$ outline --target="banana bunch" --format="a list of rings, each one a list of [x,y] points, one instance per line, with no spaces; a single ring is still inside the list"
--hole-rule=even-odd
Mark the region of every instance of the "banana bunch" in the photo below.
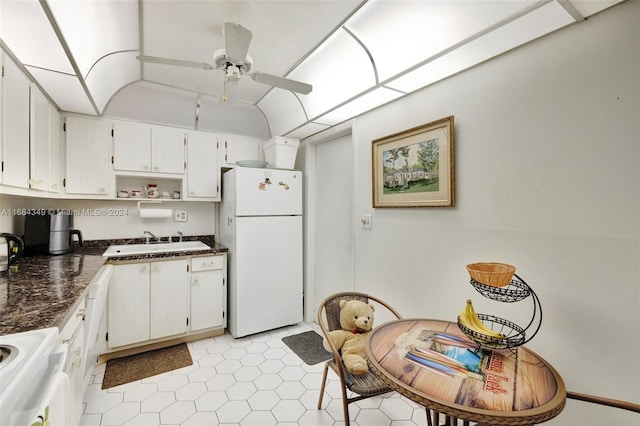
[[[467,298],[466,306],[460,313],[458,319],[461,325],[475,332],[490,338],[489,341],[496,339],[504,339],[506,336],[491,329],[485,326],[478,316],[474,308],[471,300]]]

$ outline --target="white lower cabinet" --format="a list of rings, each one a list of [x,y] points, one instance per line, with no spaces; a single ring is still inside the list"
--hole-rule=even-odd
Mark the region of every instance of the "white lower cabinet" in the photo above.
[[[191,331],[197,331],[209,328],[224,328],[226,324],[226,282],[225,278],[226,264],[226,256],[222,255],[198,257],[191,258],[191,275],[190,279],[191,285],[191,302],[190,311],[191,315],[190,328]]]
[[[107,346],[109,350],[155,342],[181,336],[193,332],[209,329],[223,329],[226,325],[226,254],[196,257],[182,257],[169,260],[122,264],[114,265],[109,285],[107,312]]]
[[[187,301],[188,293],[188,275],[189,263],[188,258],[170,261],[154,262],[150,263],[150,330],[149,335],[150,339],[154,339],[186,333],[188,317],[187,311],[188,307]]]
[[[111,348],[149,340],[149,319],[150,303],[149,299],[150,289],[149,263],[119,265],[114,267],[109,285],[107,317],[107,345]]]

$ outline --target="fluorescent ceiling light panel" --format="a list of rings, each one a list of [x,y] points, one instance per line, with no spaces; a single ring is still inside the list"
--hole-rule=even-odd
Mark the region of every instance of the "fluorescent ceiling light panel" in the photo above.
[[[534,1],[420,1],[396,0],[398,1],[371,1],[361,8],[346,25],[369,49],[377,67],[380,81],[384,81],[491,26],[535,3]]]
[[[132,50],[139,51],[139,43],[138,1],[132,0],[104,1],[85,1],[49,0],[48,3],[52,12],[79,69],[83,77],[87,77],[90,70],[102,57],[111,53]]]
[[[314,120],[317,122],[330,125],[334,125],[342,122],[366,112],[400,97],[405,94],[392,90],[381,87],[356,99]]]
[[[588,17],[621,2],[626,0],[571,0],[570,2],[584,17]]]
[[[426,64],[419,68],[384,85],[405,92],[412,92],[429,85],[521,45],[574,22],[573,18],[557,2],[551,2],[455,50]]]
[[[320,47],[292,72],[287,77],[296,80],[305,82],[313,85],[313,92],[300,98],[309,117],[321,115],[336,105],[348,100],[372,87],[376,84],[374,69],[370,59],[363,47],[348,33],[343,30],[338,30],[334,35],[325,41]]]
[[[293,93],[284,90],[274,89],[267,94],[258,104],[258,106],[266,116],[268,120],[272,135],[277,136],[283,135],[290,130],[307,121],[307,118],[301,105],[298,99]]]
[[[40,85],[50,96],[61,110],[66,111],[94,115],[96,114],[94,109],[77,77],[73,75],[64,74],[38,68],[26,67]]]
[[[38,0],[0,0],[0,37],[22,64],[58,71],[69,74],[75,73],[63,49],[59,43],[58,38],[50,24]]]
[[[285,136],[290,137],[296,139],[302,139],[325,130],[329,128],[329,126],[313,122],[310,122],[289,133],[285,134]]]

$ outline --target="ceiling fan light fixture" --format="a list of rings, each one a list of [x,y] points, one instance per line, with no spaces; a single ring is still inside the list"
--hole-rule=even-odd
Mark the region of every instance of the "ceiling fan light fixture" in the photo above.
[[[240,78],[242,74],[242,72],[240,68],[236,66],[232,65],[230,65],[226,68],[225,73],[225,81],[233,81],[237,82]]]
[[[248,54],[245,59],[241,61],[233,61],[227,56],[224,48],[215,50],[213,57],[213,63],[217,69],[226,69],[229,67],[234,66],[241,69],[242,73],[247,73],[252,69],[253,59]]]
[[[238,79],[229,78],[225,78],[224,83],[223,93],[221,99],[221,103],[235,103],[238,98]]]

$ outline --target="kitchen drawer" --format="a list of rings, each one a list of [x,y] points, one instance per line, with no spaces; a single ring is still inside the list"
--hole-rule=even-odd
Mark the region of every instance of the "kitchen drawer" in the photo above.
[[[222,269],[224,264],[224,255],[218,255],[216,256],[193,257],[191,261],[191,271],[193,272],[209,270]]]
[[[78,328],[81,324],[84,318],[85,308],[85,302],[84,297],[81,302],[67,322],[62,330],[60,330],[59,341],[61,343],[67,343],[71,341]]]

